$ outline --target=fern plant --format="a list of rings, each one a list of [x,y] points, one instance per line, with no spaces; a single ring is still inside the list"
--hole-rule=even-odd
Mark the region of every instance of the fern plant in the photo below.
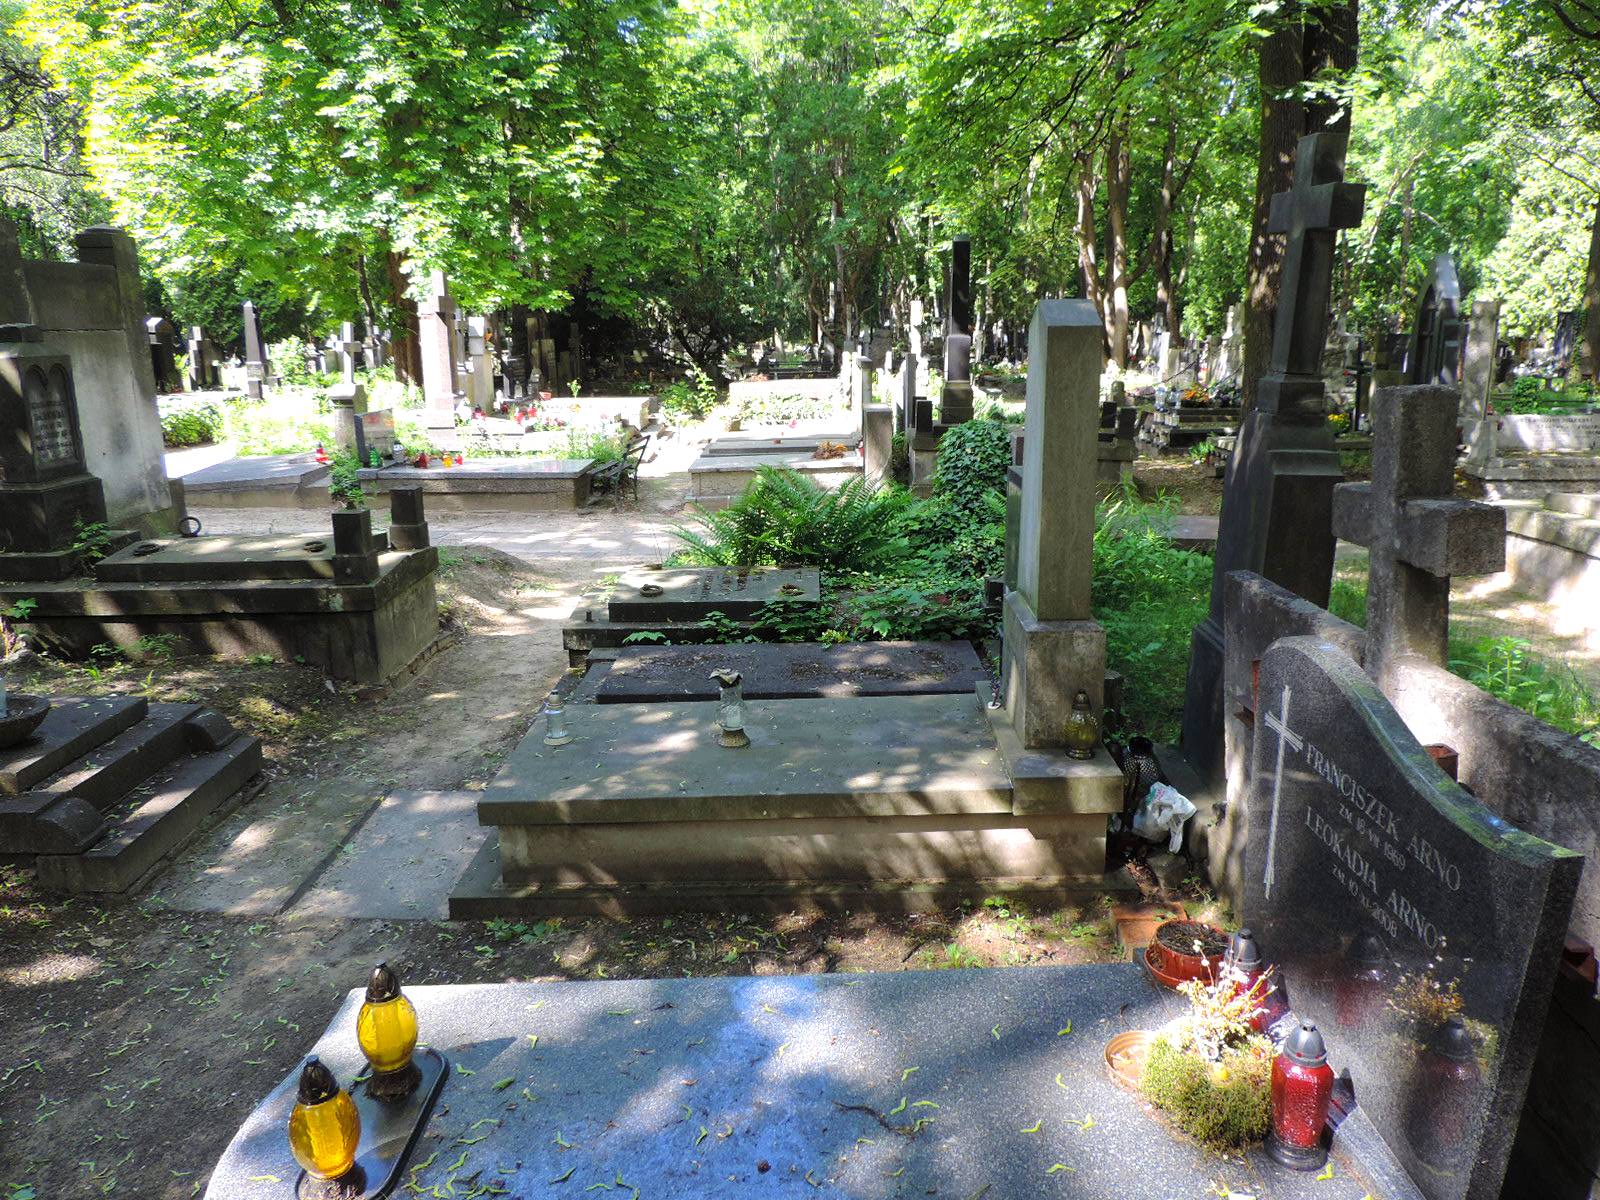
[[[857,478],[830,492],[797,472],[763,466],[742,495],[732,504],[717,512],[697,511],[694,528],[679,528],[674,533],[686,547],[675,559],[692,565],[747,567],[764,565],[811,566],[841,571],[880,570],[906,559],[912,550],[901,526],[914,501],[907,492],[870,486]]]

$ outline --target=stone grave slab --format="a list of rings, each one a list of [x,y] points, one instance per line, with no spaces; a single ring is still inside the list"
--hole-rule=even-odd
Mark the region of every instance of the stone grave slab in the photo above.
[[[853,450],[840,457],[824,459],[815,458],[811,450],[791,451],[771,453],[706,453],[697,458],[689,467],[692,496],[697,502],[725,501],[737,497],[754,481],[761,469],[770,468],[797,472],[824,489],[837,488],[849,480],[862,477],[863,462]],[[859,432],[845,444],[853,446],[860,436]]]
[[[1583,859],[1522,832],[1496,816],[1442,772],[1351,658],[1316,638],[1287,638],[1275,644],[1261,660],[1245,864],[1245,915],[1268,958],[1281,965],[1295,1012],[1320,1024],[1335,1070],[1348,1069],[1358,1102],[1428,1200],[1490,1200],[1500,1189],[1546,1013]]]
[[[135,698],[97,698],[63,697],[52,699],[52,707],[29,740],[0,752],[0,794],[17,795],[28,790],[89,750],[144,719],[148,702]]]
[[[402,1177],[414,1193],[464,1196],[476,1186],[512,1197],[603,1195],[658,1200],[815,1195],[1156,1200],[1218,1192],[1264,1200],[1359,1200],[1374,1189],[1338,1147],[1331,1179],[1284,1171],[1258,1152],[1221,1160],[1168,1133],[1108,1078],[1101,1055],[1107,1039],[1124,1030],[1157,1027],[1176,1013],[1176,999],[1150,984],[1134,963],[1001,970],[407,987],[425,1042],[443,1052],[455,1066]],[[252,1112],[210,1175],[207,1200],[267,1200],[285,1195],[298,1173],[283,1135],[295,1083],[291,1076]],[[364,993],[351,991],[311,1051],[347,1083],[362,1064],[353,1026]]]
[[[235,458],[201,468],[182,476],[186,498],[195,507],[325,507],[331,502],[328,488],[331,472],[329,465],[317,463],[311,452],[268,456]]]
[[[104,582],[223,582],[252,579],[267,580],[313,580],[334,578],[332,535],[305,534],[290,536],[251,536],[229,535],[142,541],[100,561],[95,568],[96,578]]]
[[[431,508],[444,511],[504,510],[521,511],[563,510],[579,507],[589,499],[594,463],[593,459],[522,458],[468,459],[460,465],[419,467],[404,465],[361,469],[358,474],[364,492],[381,497],[398,488],[421,488]]]
[[[718,699],[718,685],[708,677],[712,671],[727,666],[743,674],[743,694],[750,699],[781,699],[959,693],[969,694],[989,677],[970,642],[874,642],[826,646],[814,644],[759,644],[710,646],[624,647],[599,683],[595,698],[602,704]]]
[[[816,568],[740,568],[708,567],[636,571],[625,574],[618,581],[607,608],[613,621],[699,620],[716,611],[735,619],[754,617],[766,604],[777,601],[818,603],[820,599],[820,576]]]

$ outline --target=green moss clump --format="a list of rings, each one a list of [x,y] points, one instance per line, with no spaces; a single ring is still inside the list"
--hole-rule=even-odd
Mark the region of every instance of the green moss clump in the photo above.
[[[1226,1052],[1220,1062],[1212,1065],[1175,1047],[1165,1036],[1153,1042],[1140,1086],[1147,1097],[1168,1114],[1183,1131],[1211,1149],[1222,1151],[1235,1150],[1263,1139],[1270,1125],[1270,1052],[1255,1042]]]

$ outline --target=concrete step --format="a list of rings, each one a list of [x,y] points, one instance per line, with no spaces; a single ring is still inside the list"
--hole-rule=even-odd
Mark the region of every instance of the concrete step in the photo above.
[[[261,769],[262,755],[259,739],[241,735],[217,750],[185,757],[144,782],[107,815],[109,825],[103,838],[82,854],[38,857],[35,861],[38,880],[43,887],[74,893],[121,893],[132,889],[189,839],[208,817],[229,801]]]
[[[50,710],[32,738],[21,746],[0,751],[0,795],[18,795],[29,790],[92,750],[144,719],[148,709],[146,701],[134,698],[89,698],[63,697],[54,699]]]
[[[86,758],[73,763],[32,790],[38,794],[52,796],[76,795],[105,812],[142,781],[188,751],[184,723],[201,710],[198,704],[159,703],[150,705],[145,719],[93,750]]]
[[[1545,507],[1551,511],[1569,513],[1582,517],[1593,519],[1600,519],[1600,494],[1594,493],[1562,492],[1551,492],[1545,498]]]

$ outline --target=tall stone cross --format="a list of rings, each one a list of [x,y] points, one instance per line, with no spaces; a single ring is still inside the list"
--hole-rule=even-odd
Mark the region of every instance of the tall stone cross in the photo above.
[[[1449,254],[1441,253],[1434,260],[1429,283],[1419,301],[1417,316],[1407,350],[1404,368],[1406,383],[1454,385],[1459,381],[1462,344],[1461,292],[1455,265]]]
[[[455,332],[456,304],[448,289],[448,281],[444,271],[434,271],[431,277],[428,295],[418,304],[419,342],[426,421],[429,428],[453,429],[457,387]]]
[[[1303,407],[1322,400],[1320,358],[1324,347],[1337,231],[1359,225],[1364,207],[1365,186],[1343,182],[1346,141],[1341,135],[1323,133],[1299,139],[1293,183],[1290,190],[1272,196],[1268,231],[1288,235],[1280,273],[1280,291],[1275,315],[1270,374],[1261,381],[1257,396],[1265,411],[1276,411],[1280,406]]]
[[[1324,411],[1325,387],[1321,367],[1338,229],[1354,227],[1361,219],[1365,187],[1342,182],[1346,143],[1343,135],[1320,133],[1299,139],[1293,188],[1273,196],[1268,229],[1286,235],[1269,373],[1257,381],[1255,405],[1246,413],[1230,460],[1219,526],[1209,613],[1193,632],[1181,743],[1187,760],[1204,776],[1215,776],[1222,770],[1225,579],[1234,570],[1252,571],[1320,606],[1328,601],[1335,545],[1330,528],[1333,489],[1344,473]]]
[[[1374,443],[1372,482],[1341,484],[1334,492],[1333,527],[1336,536],[1370,549],[1367,607],[1367,652],[1364,667],[1387,697],[1394,697],[1401,660],[1412,655],[1438,666],[1446,666],[1450,577],[1502,571],[1505,561],[1505,511],[1499,507],[1452,498],[1459,399],[1456,389],[1433,385],[1380,388],[1371,406]]]
[[[354,322],[342,322],[339,345],[343,383],[348,386],[355,384],[355,353],[361,346],[361,342],[356,338]]]

